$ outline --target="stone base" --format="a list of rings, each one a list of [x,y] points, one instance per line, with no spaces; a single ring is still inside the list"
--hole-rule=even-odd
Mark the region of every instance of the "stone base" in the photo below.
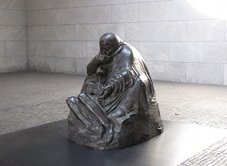
[[[3,135],[0,135],[0,165],[13,165],[22,166],[26,165],[39,166],[48,166],[52,165],[57,166],[61,166],[65,165],[69,166],[73,165],[82,166],[107,166],[111,165],[126,166],[131,165],[138,166],[136,165],[147,166],[175,166],[179,164],[203,150],[223,138],[227,136],[227,131],[213,128],[202,127],[195,125],[180,124],[178,123],[167,121],[163,121],[165,129],[164,133],[150,140],[138,145],[123,149],[107,151],[99,151],[86,148],[80,146],[68,141],[67,119],[24,130]]]

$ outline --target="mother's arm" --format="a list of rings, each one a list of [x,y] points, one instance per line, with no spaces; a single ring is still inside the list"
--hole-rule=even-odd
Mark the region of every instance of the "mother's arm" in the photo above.
[[[96,58],[97,54],[90,62],[87,66],[87,75],[90,76],[94,74],[95,74],[96,70],[98,67],[99,66],[101,65],[101,61],[100,61]]]
[[[111,76],[108,81],[107,85],[104,89],[101,96],[98,98],[105,99],[111,95],[112,93],[116,94],[124,92],[127,89],[132,86],[133,86],[134,82],[135,73],[133,69],[134,56],[130,49],[126,48],[121,51],[118,56],[121,57],[116,65],[114,66],[113,67]]]

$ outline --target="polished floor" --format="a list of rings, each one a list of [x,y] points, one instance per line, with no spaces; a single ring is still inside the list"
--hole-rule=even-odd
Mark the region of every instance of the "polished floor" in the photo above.
[[[156,137],[144,143],[131,147],[119,150],[100,151],[88,149],[67,141],[67,119],[24,130],[11,133],[0,136],[0,166],[9,165],[16,165],[23,166],[27,165],[36,166],[48,166],[52,165],[57,166],[102,166],[174,166],[178,165],[187,159],[213,144],[227,135],[227,131],[212,128],[200,127],[195,125],[181,124],[169,121],[164,121],[165,131],[162,135]]]

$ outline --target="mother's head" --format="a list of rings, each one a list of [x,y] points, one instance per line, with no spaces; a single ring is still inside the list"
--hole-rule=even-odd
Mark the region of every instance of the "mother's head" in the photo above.
[[[110,33],[105,33],[105,34],[101,36],[99,43],[100,47],[100,50],[101,54],[107,55],[109,56],[113,54],[117,49],[121,41],[121,40],[116,34]]]

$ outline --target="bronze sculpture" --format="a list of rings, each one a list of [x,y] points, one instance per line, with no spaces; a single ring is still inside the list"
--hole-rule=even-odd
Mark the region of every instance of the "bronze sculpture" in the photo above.
[[[123,42],[117,35],[111,33],[107,33],[100,37],[99,43],[100,47],[100,52],[91,61],[87,66],[87,76],[84,82],[81,92],[78,97],[71,97],[67,99],[67,103],[70,109],[70,113],[68,119],[68,134],[69,140],[74,142],[80,145],[100,150],[105,149],[118,149],[138,144],[148,140],[162,133],[163,131],[163,126],[155,94],[153,83],[145,63],[139,52],[133,47],[127,43]]]

